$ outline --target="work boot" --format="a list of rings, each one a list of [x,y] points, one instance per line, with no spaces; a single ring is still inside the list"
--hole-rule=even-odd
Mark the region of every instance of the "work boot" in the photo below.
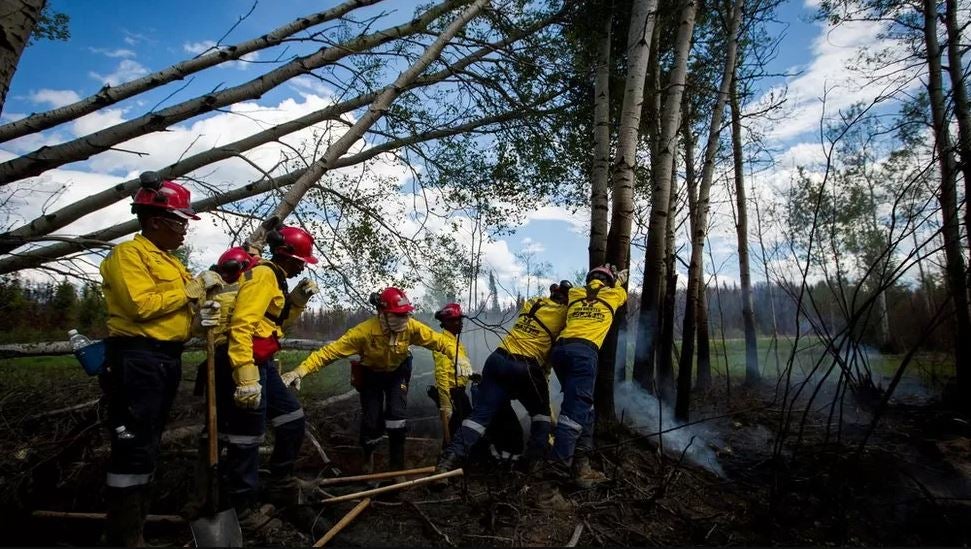
[[[264,484],[264,500],[277,508],[286,508],[303,504],[304,502],[303,494],[297,478],[291,475],[279,477],[269,477]]]
[[[243,534],[249,541],[256,540],[260,540],[265,541],[267,536],[282,526],[282,521],[274,517],[273,514],[275,509],[272,505],[266,504],[260,507],[245,507],[241,509],[237,509],[237,517]]]
[[[574,509],[574,504],[562,495],[556,483],[551,481],[545,481],[537,485],[535,496],[535,504],[540,510],[558,512],[572,512]]]
[[[596,485],[609,480],[603,473],[592,468],[588,457],[575,458],[572,469],[572,478],[575,485],[580,489],[591,489]]]
[[[444,451],[440,457],[436,465],[435,474],[440,474],[460,468],[462,465],[462,459],[452,452]]]
[[[106,544],[110,546],[141,547],[145,545],[143,534],[144,521],[147,511],[146,491],[144,486],[125,488],[106,488],[107,517],[105,531]]]

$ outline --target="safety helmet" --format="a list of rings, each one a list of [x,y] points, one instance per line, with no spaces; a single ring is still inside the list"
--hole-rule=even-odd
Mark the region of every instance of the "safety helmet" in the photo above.
[[[139,177],[141,187],[133,197],[132,212],[137,213],[143,208],[151,208],[161,210],[175,215],[186,220],[191,219],[196,220],[200,219],[191,207],[191,192],[183,186],[172,181],[162,180],[158,173],[149,171],[142,173]]]
[[[218,259],[215,270],[229,283],[235,282],[241,274],[247,271],[258,263],[259,258],[252,256],[243,248],[236,246],[228,249]]]
[[[463,315],[462,313],[461,306],[457,303],[448,303],[439,310],[435,312],[434,317],[437,321],[444,322],[461,319]]]
[[[405,293],[400,289],[393,287],[388,287],[381,291],[374,300],[375,304],[380,312],[386,312],[394,314],[405,314],[410,313],[415,310]]]
[[[614,285],[616,278],[613,272],[607,266],[598,266],[588,272],[586,279],[586,283],[588,284],[593,280],[599,280],[610,286]]]
[[[312,254],[314,246],[314,240],[311,234],[305,230],[299,227],[287,226],[283,226],[278,229],[269,231],[267,235],[267,242],[271,248],[272,254],[295,258],[310,264],[315,264],[319,261]]]

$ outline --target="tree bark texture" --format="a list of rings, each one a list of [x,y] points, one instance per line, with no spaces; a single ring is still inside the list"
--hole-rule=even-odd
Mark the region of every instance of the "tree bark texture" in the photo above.
[[[956,168],[949,135],[944,94],[942,82],[941,53],[937,36],[937,8],[934,0],[924,0],[924,34],[928,63],[928,89],[941,176],[939,195],[943,219],[942,231],[946,263],[945,269],[948,291],[954,306],[956,330],[955,339],[955,362],[958,391],[957,400],[964,406],[971,406],[971,349],[968,344],[971,339],[971,312],[969,308],[967,281],[960,233],[956,186]]]
[[[946,0],[945,7],[945,24],[947,35],[948,70],[950,77],[954,108],[958,124],[958,150],[961,160],[961,168],[964,180],[965,194],[965,206],[964,217],[966,232],[971,233],[971,109],[969,109],[968,98],[964,74],[964,66],[961,53],[961,29],[957,20],[957,0]]]
[[[2,112],[8,90],[23,51],[46,3],[46,0],[12,0],[4,2],[0,9],[0,112]]]
[[[673,360],[674,342],[675,309],[677,292],[676,229],[677,193],[675,187],[669,195],[669,202],[668,211],[672,213],[667,218],[665,245],[665,278],[662,288],[663,301],[660,306],[659,318],[660,330],[657,346],[657,383],[658,397],[666,402],[674,400],[675,393]],[[672,163],[672,181],[676,181],[675,176],[676,165]]]
[[[652,202],[648,230],[645,259],[645,274],[642,303],[636,345],[639,349],[637,353],[639,357],[653,357],[659,319],[660,301],[660,279],[664,271],[665,234],[667,222],[672,183],[672,168],[675,164],[675,152],[681,115],[681,99],[683,95],[696,7],[696,0],[686,0],[680,16],[674,61],[669,79],[668,92],[664,102],[656,175],[653,179]],[[634,379],[643,379],[647,363],[637,360],[634,365]]]
[[[609,92],[612,13],[612,1],[608,0],[607,7],[602,13],[601,36],[598,36],[596,64],[596,77],[594,89],[594,152],[591,181],[591,230],[589,246],[589,269],[606,263],[606,244],[609,218],[608,195],[610,156],[610,97]]]

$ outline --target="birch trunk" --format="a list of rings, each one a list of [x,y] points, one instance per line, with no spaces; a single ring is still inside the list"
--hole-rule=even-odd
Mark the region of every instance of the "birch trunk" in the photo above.
[[[95,132],[61,144],[46,146],[0,164],[0,186],[27,177],[37,175],[47,170],[70,162],[87,159],[118,144],[136,137],[165,129],[171,125],[234,103],[258,97],[286,81],[314,69],[331,64],[357,51],[367,50],[423,29],[442,14],[459,5],[466,4],[470,0],[447,0],[431,8],[420,17],[408,23],[356,38],[337,46],[322,49],[310,55],[296,59],[243,84],[193,99]]]
[[[330,106],[237,141],[188,157],[158,171],[161,176],[168,179],[180,177],[202,167],[240,154],[261,145],[326,120],[336,120],[346,113],[368,105],[391,86],[385,87]],[[80,218],[131,196],[138,189],[139,179],[134,178],[78,201],[53,212],[46,212],[22,226],[0,235],[0,253],[7,253],[38,236],[48,234],[67,225]],[[431,85],[442,81],[497,50],[505,47],[549,23],[554,17],[550,17],[510,34],[505,39],[492,43],[453,63],[443,70],[428,74],[415,80],[407,89]]]
[[[659,332],[657,347],[657,388],[659,398],[667,402],[673,400],[675,394],[674,385],[673,353],[674,347],[674,324],[677,287],[677,278],[675,250],[675,223],[677,204],[677,194],[673,189],[669,196],[669,202],[668,211],[672,213],[667,218],[665,245],[665,264],[664,281],[662,289],[663,300],[660,306],[659,315]],[[671,180],[674,181],[676,165],[672,164]]]
[[[32,133],[38,132],[104,108],[130,97],[186,77],[210,67],[241,58],[250,53],[278,45],[290,36],[314,26],[342,17],[352,10],[382,1],[378,0],[351,0],[330,9],[299,18],[255,39],[232,45],[222,47],[139,78],[113,87],[106,85],[95,94],[68,105],[56,108],[46,112],[33,114],[25,118],[0,126],[0,143]]]
[[[928,89],[941,176],[939,196],[943,219],[942,234],[944,239],[945,265],[947,285],[955,310],[955,362],[958,391],[956,401],[967,407],[971,401],[971,348],[967,343],[971,338],[971,312],[969,306],[966,274],[960,233],[956,186],[956,169],[947,125],[945,100],[942,85],[941,53],[937,36],[937,8],[934,0],[924,0],[924,34],[928,63]]]
[[[695,388],[701,391],[705,391],[711,388],[712,382],[711,364],[710,341],[710,335],[708,314],[707,286],[704,278],[700,281],[697,314],[697,378]]]
[[[680,108],[684,87],[696,7],[696,0],[687,0],[681,13],[673,67],[670,75],[669,90],[664,102],[657,168],[652,195],[652,204],[648,230],[645,260],[645,272],[642,303],[638,324],[637,355],[645,360],[634,361],[635,379],[643,379],[649,357],[653,357],[659,320],[658,316],[660,301],[659,287],[664,268],[665,233],[667,218],[670,214],[669,206],[674,158],[681,115]]]
[[[731,90],[732,142],[737,215],[736,228],[742,303],[742,313],[745,336],[746,362],[746,383],[751,384],[759,382],[761,378],[758,356],[758,348],[751,282],[748,236],[747,197],[744,180],[744,172],[741,131],[741,114],[738,102],[736,82],[732,82]]]
[[[23,51],[46,3],[46,0],[14,0],[4,3],[0,10],[0,111],[2,111],[8,90]]]
[[[948,38],[947,43],[948,64],[954,108],[958,124],[958,150],[961,160],[961,168],[964,180],[965,194],[965,208],[964,217],[966,233],[971,234],[971,111],[969,107],[964,72],[964,66],[961,53],[961,29],[958,24],[957,17],[957,0],[946,0],[945,25]]]
[[[597,49],[596,68],[596,77],[594,89],[594,153],[591,182],[591,230],[589,246],[589,269],[606,263],[606,246],[608,227],[608,195],[610,155],[610,103],[609,99],[610,55],[612,16],[612,2],[608,2],[608,8],[602,14],[603,20]]]
[[[611,222],[606,245],[606,260],[621,269],[629,268],[630,238],[634,208],[633,196],[634,172],[640,124],[643,107],[644,86],[650,47],[656,19],[657,0],[636,0],[633,5],[628,40],[628,73],[626,77],[624,97],[619,123],[617,152],[612,171],[612,195]],[[614,321],[599,354],[598,363],[608,366],[598,368],[594,394],[598,423],[613,421],[614,416],[613,388],[616,377],[615,373],[618,333],[622,323],[626,327],[626,305],[616,311]]]

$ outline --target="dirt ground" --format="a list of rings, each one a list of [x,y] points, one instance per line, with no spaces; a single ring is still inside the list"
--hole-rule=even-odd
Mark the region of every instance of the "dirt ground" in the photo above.
[[[535,507],[536,481],[514,471],[482,464],[469,468],[465,477],[440,492],[423,487],[378,500],[332,542],[344,546],[432,545],[563,546],[581,528],[577,545],[966,545],[971,539],[971,430],[967,418],[941,408],[934,400],[894,402],[862,452],[856,447],[869,426],[870,414],[846,399],[842,407],[816,406],[806,415],[798,444],[802,411],[798,405],[784,452],[772,454],[783,413],[773,386],[732,390],[730,401],[720,389],[697,397],[692,419],[719,417],[702,423],[716,438],[691,442],[705,445],[717,459],[721,475],[693,465],[678,452],[658,453],[657,439],[627,427],[599,433],[594,465],[611,479],[592,490],[564,492],[575,505],[572,512],[546,512]],[[94,545],[100,542],[100,520],[35,518],[35,509],[98,513],[103,509],[103,482],[108,440],[99,425],[97,405],[42,416],[51,410],[86,402],[96,396],[90,385],[60,387],[56,394],[20,390],[3,395],[0,404],[4,434],[0,439],[0,537],[5,545]],[[167,430],[151,513],[178,514],[192,489],[195,436],[202,405],[185,382]],[[313,430],[344,475],[359,472],[360,453],[356,444],[359,407],[356,397],[326,401],[302,395]],[[308,489],[306,506],[279,515],[284,525],[257,542],[268,545],[312,544],[355,504],[321,504],[322,493]],[[436,411],[424,394],[428,378],[412,383],[408,466],[434,465],[441,443]],[[146,532],[150,545],[191,545],[191,535],[186,524],[150,524]],[[312,444],[305,444],[298,466],[300,478],[309,481],[327,474]],[[354,485],[327,489],[334,495],[365,487]]]

